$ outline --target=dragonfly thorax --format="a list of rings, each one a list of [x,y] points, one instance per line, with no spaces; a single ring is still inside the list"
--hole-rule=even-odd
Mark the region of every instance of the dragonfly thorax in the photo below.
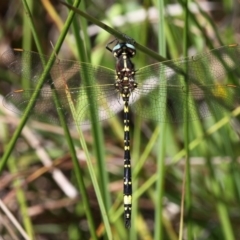
[[[120,93],[123,99],[123,101],[128,101],[131,93],[137,88],[137,83],[133,80],[135,79],[129,79],[131,80],[127,79],[128,80],[124,79],[126,80],[117,80],[115,84],[115,86],[116,90]]]
[[[134,64],[133,64],[129,58],[125,58],[127,57],[123,54],[122,56],[117,59],[116,68],[116,72],[118,80],[119,79],[123,79],[127,77],[128,78],[133,78],[135,74]]]
[[[121,43],[116,45],[113,50],[117,59],[116,66],[116,80],[117,78],[115,85],[116,90],[120,93],[123,99],[123,101],[128,101],[131,93],[132,92],[137,88],[137,83],[136,83],[134,78],[135,72],[134,65],[131,61],[130,57],[132,57],[135,53],[135,48],[130,44],[125,43]],[[132,46],[133,48],[130,47]]]

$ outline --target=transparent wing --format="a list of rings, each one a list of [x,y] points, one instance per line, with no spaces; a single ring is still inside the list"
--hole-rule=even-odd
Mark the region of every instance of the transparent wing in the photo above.
[[[39,96],[31,113],[34,119],[46,120],[55,123],[59,123],[57,111],[53,96],[56,92],[60,103],[60,106],[69,125],[74,123],[69,105],[69,101],[72,101],[76,109],[76,116],[77,124],[87,123],[90,118],[90,108],[98,108],[98,113],[97,120],[103,120],[113,116],[114,114],[122,109],[122,103],[114,86],[115,77],[115,73],[113,70],[99,66],[94,66],[90,64],[56,59],[56,60],[49,74],[45,80],[43,88],[39,92]],[[11,71],[32,82],[34,87],[39,79],[43,71],[44,65],[48,60],[49,57],[33,52],[29,52],[20,50],[9,50],[2,55],[1,60]],[[21,90],[13,91],[5,97],[4,103],[5,107],[13,111],[22,113],[29,102],[34,91],[32,88],[28,90]],[[94,99],[90,107],[88,99],[92,98]],[[52,89],[52,84],[54,84],[54,89]],[[7,103],[12,103],[12,105]]]
[[[51,69],[50,73],[45,80],[45,84],[48,86],[54,83],[55,88],[65,88],[65,84],[70,88],[74,88],[82,86],[86,86],[98,84],[99,85],[114,84],[115,74],[114,70],[109,69],[101,66],[94,66],[91,64],[81,62],[66,60],[56,59]],[[44,67],[49,59],[49,56],[41,55],[35,52],[28,51],[24,51],[20,49],[10,49],[2,54],[1,58],[1,62],[10,70],[23,78],[31,81],[33,88],[34,88],[41,76],[43,72]]]
[[[238,45],[232,46],[225,46],[194,57],[175,60],[158,63],[139,69],[136,73],[135,78],[138,86],[133,99],[140,99],[132,104],[132,110],[142,117],[148,119],[160,121],[180,122],[184,120],[184,113],[186,106],[188,107],[188,120],[194,120],[204,118],[210,115],[220,113],[226,110],[231,110],[239,104],[240,100],[240,88],[235,85],[221,83],[220,78],[231,72],[231,76],[238,77],[240,72],[238,65],[240,58],[240,49]],[[187,95],[186,84],[189,86],[189,96],[187,100],[187,106],[185,103]],[[165,104],[167,108],[167,114],[164,114],[164,108]]]
[[[98,114],[96,120],[98,121],[107,119],[113,116],[122,109],[122,104],[118,95],[113,86],[111,92],[108,85],[107,89],[99,86],[100,87],[92,87],[86,91],[86,88],[76,89],[58,89],[54,90],[50,89],[42,89],[39,91],[39,95],[31,112],[33,118],[39,120],[46,121],[59,124],[59,119],[56,107],[53,96],[55,92],[59,98],[60,107],[68,124],[68,125],[75,124],[88,124],[90,118],[90,108],[96,108],[97,106]],[[5,107],[16,113],[23,113],[27,106],[34,92],[33,88],[29,90],[19,90],[12,92],[6,96],[3,103]],[[72,114],[70,107],[70,102],[74,104],[76,112],[75,121],[77,122],[74,122]],[[96,99],[91,106],[88,102],[88,96],[92,96]]]
[[[240,51],[238,45],[232,46],[225,46],[191,58],[187,58],[153,64],[142,68],[136,71],[135,79],[138,84],[138,88],[131,94],[130,101],[131,107],[134,112],[144,118],[160,121],[180,122],[184,120],[184,112],[187,105],[188,109],[188,120],[193,120],[206,117],[212,114],[221,113],[226,110],[232,110],[235,106],[239,105],[239,94],[240,90],[238,86],[229,84],[216,84],[216,79],[219,79],[227,73],[231,72],[231,76],[239,76],[239,69],[237,65],[240,57]],[[60,107],[63,111],[68,123],[72,124],[72,115],[69,106],[69,98],[67,93],[70,93],[71,99],[75,106],[77,123],[81,124],[85,123],[90,119],[90,108],[98,108],[98,114],[97,121],[106,119],[111,117],[122,109],[123,104],[122,100],[114,86],[115,74],[114,70],[99,66],[94,66],[90,64],[57,59],[51,70],[50,74],[45,80],[45,84],[39,93],[39,97],[32,112],[34,118],[41,119],[47,117],[49,121],[58,123],[58,117],[53,98],[53,93],[58,94],[60,101]],[[27,52],[18,50],[12,51],[12,50],[2,54],[2,61],[10,70],[23,77],[32,81],[34,87],[41,75],[43,70],[43,62],[47,62],[48,57],[32,52]],[[6,96],[5,107],[13,109],[7,105],[8,101],[12,102],[20,111],[24,111],[29,101],[34,90],[20,90],[13,92]],[[185,82],[189,87],[189,96],[186,103],[187,92]],[[164,106],[167,105],[167,114],[164,114]],[[88,99],[93,98],[92,104],[90,106]],[[55,90],[51,89],[52,81],[54,85]]]

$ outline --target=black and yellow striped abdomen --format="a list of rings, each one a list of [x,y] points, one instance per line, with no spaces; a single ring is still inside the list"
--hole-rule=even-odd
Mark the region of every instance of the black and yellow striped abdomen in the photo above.
[[[127,100],[124,104],[124,173],[123,184],[124,204],[124,211],[125,225],[128,229],[129,228],[131,224],[131,217],[132,197],[132,189],[131,170],[131,166],[130,147],[130,134],[129,129],[130,131],[129,120],[129,109]]]
[[[134,64],[132,63],[130,58],[135,55],[135,49],[133,45],[125,43],[119,43],[112,50],[117,60],[116,67],[116,79],[115,88],[119,93],[124,103],[124,115],[123,119],[124,131],[124,172],[123,181],[124,209],[125,227],[128,228],[131,226],[131,219],[132,197],[132,189],[131,168],[130,145],[130,131],[129,108],[129,98],[131,97],[131,93],[137,88],[137,84],[134,78],[135,73]]]

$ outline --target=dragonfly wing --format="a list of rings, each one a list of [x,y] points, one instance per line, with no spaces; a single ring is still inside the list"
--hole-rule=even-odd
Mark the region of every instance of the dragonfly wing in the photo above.
[[[31,111],[31,115],[34,119],[42,121],[50,122],[54,123],[59,124],[59,120],[57,110],[57,108],[54,103],[52,90],[48,89],[41,89],[40,91],[39,89],[38,97],[32,110]],[[3,102],[3,105],[8,109],[19,114],[20,115],[22,115],[30,101],[34,92],[33,88],[28,90],[20,90],[14,91],[8,94],[5,98]],[[69,113],[68,109],[65,109],[64,105],[60,105],[65,118],[68,123],[69,123],[73,122],[72,117]]]
[[[238,72],[237,61],[239,61],[240,51],[239,47],[224,46],[213,50],[208,53],[198,55],[191,58],[185,58],[172,61],[168,61],[147,66],[140,69],[136,72],[135,77],[138,84],[138,88],[135,94],[135,99],[141,99],[132,105],[135,112],[146,118],[161,121],[180,122],[184,121],[184,113],[187,105],[188,113],[188,120],[202,119],[213,114],[221,113],[226,110],[230,110],[239,103],[239,88],[235,85],[217,83],[216,80],[225,76],[228,71],[237,76]],[[188,98],[186,86],[188,86],[189,96]],[[164,111],[166,105],[167,111],[165,115]]]
[[[32,112],[32,116],[36,119],[46,119],[51,122],[55,123],[59,123],[57,108],[53,96],[55,93],[58,97],[60,106],[57,107],[62,110],[68,124],[74,124],[72,113],[69,104],[72,102],[75,107],[75,119],[78,125],[89,122],[91,108],[97,109],[98,114],[94,119],[101,120],[109,118],[119,110],[119,100],[114,103],[113,98],[118,99],[118,94],[115,90],[114,84],[115,74],[113,70],[100,66],[94,66],[90,64],[73,61],[56,59],[51,69],[50,73],[47,77],[41,90],[39,90],[39,94]],[[49,60],[48,56],[41,55],[37,53],[19,50],[8,50],[1,57],[1,62],[13,72],[23,78],[31,81],[34,88],[42,74],[44,64]],[[20,90],[14,91],[6,96],[4,104],[7,108],[13,111],[22,113],[26,108],[34,91],[32,88],[28,90]],[[13,103],[14,107],[7,103]]]
[[[6,51],[1,55],[1,63],[6,66],[9,70],[27,80],[29,80],[33,82],[37,82],[43,72],[44,61],[45,63],[49,60],[47,56],[40,55],[36,53],[27,51],[24,51],[20,49],[10,49]]]
[[[114,85],[101,86],[97,86],[88,88],[81,88],[81,93],[76,95],[73,99],[76,99],[75,103],[76,114],[76,118],[79,123],[84,124],[89,123],[90,119],[97,122],[108,119],[116,115],[116,113],[121,111],[123,106],[120,100],[119,93],[115,89]],[[94,119],[91,116],[93,109],[97,114]],[[88,100],[91,98],[91,101]]]
[[[94,85],[99,84],[99,85],[112,84],[115,78],[115,72],[111,69],[106,68],[102,66],[93,66],[92,64],[68,60],[63,60],[56,58],[54,63],[48,76],[46,77],[45,82],[46,85],[50,85],[54,83],[55,88],[65,88],[66,84],[70,88],[76,88],[82,86]],[[29,80],[33,83],[31,87],[35,87],[41,76],[43,72],[45,66],[49,59],[49,56],[41,55],[35,52],[20,50],[22,49],[11,49],[4,52],[1,56],[1,62],[9,69],[14,73],[18,75],[23,79]]]
[[[32,110],[31,111],[31,116],[35,119],[52,123],[59,124],[58,110],[61,110],[68,125],[83,124],[89,124],[89,120],[91,119],[91,109],[95,109],[98,114],[95,118],[96,121],[99,121],[107,119],[115,115],[122,108],[121,102],[115,99],[119,99],[118,94],[115,90],[113,85],[106,87],[95,86],[88,89],[83,87],[78,89],[55,89],[55,90],[48,88],[49,89],[44,88],[39,91],[38,97]],[[31,99],[34,89],[28,90],[19,90],[12,92],[6,96],[3,103],[6,108],[21,115],[23,113]],[[58,98],[59,104],[58,108],[54,101],[54,94],[56,94]],[[94,102],[93,100],[91,105],[88,98],[94,98]],[[74,107],[74,111],[70,108],[71,103]]]

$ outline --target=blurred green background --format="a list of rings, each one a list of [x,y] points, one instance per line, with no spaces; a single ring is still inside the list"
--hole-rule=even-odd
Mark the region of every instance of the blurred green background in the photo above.
[[[217,120],[212,117],[191,123],[179,124],[161,124],[131,116],[131,147],[133,178],[133,199],[132,228],[128,230],[124,228],[122,199],[123,153],[123,127],[121,113],[95,126],[87,125],[82,130],[83,136],[70,127],[70,137],[60,126],[29,120],[21,135],[17,137],[16,145],[8,146],[15,130],[19,125],[20,117],[10,112],[0,103],[0,150],[2,155],[8,151],[10,155],[1,167],[0,183],[1,213],[0,236],[4,239],[27,239],[3,208],[4,203],[25,231],[29,239],[154,239],[173,240],[177,239],[220,240],[240,239],[240,216],[239,119],[236,117]],[[80,9],[102,22],[134,39],[140,44],[171,59],[203,53],[220,46],[239,42],[239,31],[240,3],[236,1],[190,1],[187,9],[184,1],[98,1],[81,1]],[[59,59],[86,61],[109,68],[114,69],[115,60],[110,52],[106,51],[105,46],[116,37],[94,24],[88,19],[76,14],[73,21],[68,20],[70,16],[69,10],[58,1],[30,1],[10,0],[0,2],[0,54],[10,48],[20,48],[50,55],[62,35],[63,41],[58,55]],[[0,89],[1,99],[12,90],[29,88],[30,82],[19,78],[1,65],[0,72]],[[137,69],[156,62],[154,58],[138,50],[133,61]],[[69,28],[65,37],[63,34],[66,24]],[[185,138],[187,127],[190,139]],[[187,149],[189,158],[185,159]],[[230,84],[232,79],[225,78]],[[83,179],[84,187],[80,185]]]

